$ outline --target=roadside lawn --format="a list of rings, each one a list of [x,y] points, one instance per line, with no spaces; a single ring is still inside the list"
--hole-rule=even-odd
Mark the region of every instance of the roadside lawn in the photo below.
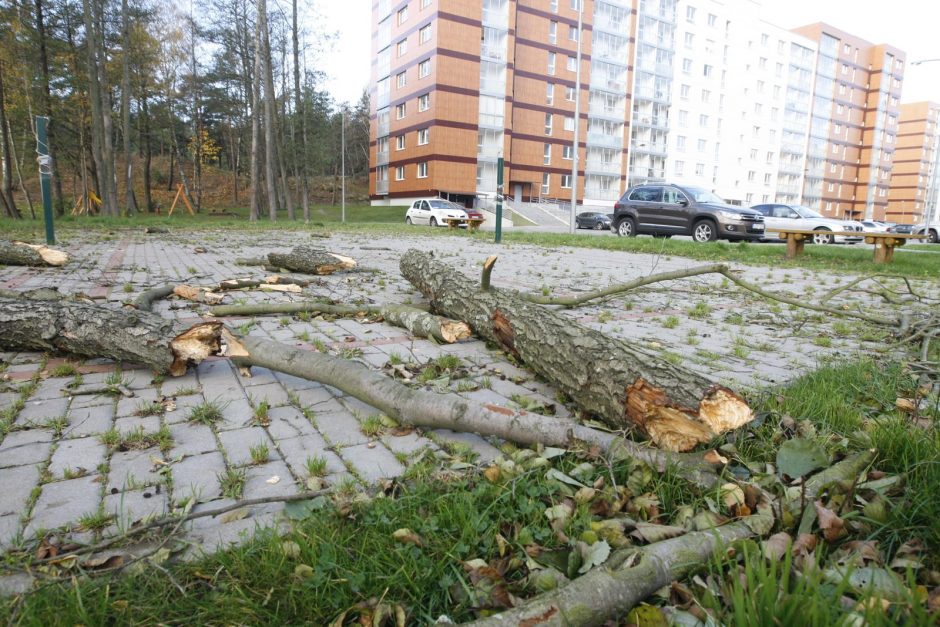
[[[458,623],[494,613],[514,602],[552,589],[588,570],[582,565],[606,561],[608,553],[723,523],[741,511],[724,490],[702,491],[670,471],[660,474],[639,463],[607,462],[591,450],[521,449],[506,445],[503,458],[483,469],[474,469],[472,452],[454,446],[443,460],[429,453],[410,465],[406,476],[373,495],[345,493],[287,507],[292,530],[285,536],[261,532],[245,544],[190,563],[137,563],[120,575],[82,576],[80,563],[43,565],[45,575],[60,578],[27,594],[0,600],[0,622],[17,625],[185,624],[272,624],[359,625],[433,624],[443,615]],[[622,620],[630,624],[665,625],[668,619],[682,624],[925,625],[937,619],[936,587],[940,582],[940,433],[936,405],[911,414],[897,409],[897,398],[920,399],[916,380],[900,362],[867,360],[832,364],[754,402],[759,420],[715,443],[730,461],[727,476],[764,489],[794,513],[778,517],[771,541],[745,541],[722,552]],[[779,451],[789,441],[795,449],[812,450],[824,467],[853,452],[874,448],[878,455],[868,475],[830,486],[816,503],[801,503],[799,488],[786,488]],[[0,572],[32,568],[33,552],[8,553]],[[405,623],[395,623],[396,612],[403,613]]]

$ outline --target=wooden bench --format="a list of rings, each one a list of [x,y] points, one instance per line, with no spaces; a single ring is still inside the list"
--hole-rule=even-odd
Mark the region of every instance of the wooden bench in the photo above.
[[[874,252],[873,259],[874,263],[890,263],[893,259],[894,248],[902,246],[910,239],[926,239],[925,235],[915,235],[892,233],[866,233],[855,231],[825,231],[826,235],[835,236],[864,237],[865,243],[874,244]],[[807,230],[767,229],[767,232],[774,232],[778,234],[779,239],[786,240],[787,245],[786,258],[791,259],[795,258],[802,254],[806,240],[810,240],[820,231]]]
[[[449,230],[457,228],[461,225],[466,224],[469,232],[477,231],[484,221],[484,219],[475,218],[465,220],[461,219],[449,218],[444,220],[448,225]]]

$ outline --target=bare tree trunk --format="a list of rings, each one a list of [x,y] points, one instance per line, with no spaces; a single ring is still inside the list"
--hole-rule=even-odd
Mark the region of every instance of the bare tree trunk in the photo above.
[[[251,168],[250,178],[251,184],[250,220],[255,221],[259,220],[261,209],[261,170],[260,157],[261,131],[260,126],[261,106],[260,79],[262,68],[260,37],[260,23],[256,18],[253,38],[254,58],[253,62],[254,68],[251,87],[251,115],[252,119]]]
[[[3,61],[0,59],[0,145],[2,152],[2,187],[0,187],[0,200],[8,217],[17,218],[22,217],[14,201],[12,193],[13,183],[13,161],[11,151],[11,139],[7,122],[3,76]]]
[[[9,120],[7,120],[8,131],[11,139],[10,146],[11,154],[15,168],[19,186],[26,200],[31,219],[36,219],[36,214],[34,208],[30,192],[24,182],[21,171],[22,167],[15,151],[15,143],[12,139],[12,130],[9,126]],[[23,144],[23,154],[29,154],[27,148],[28,142],[31,138],[31,130],[29,126],[24,133]]]
[[[98,0],[82,0],[86,34],[87,66],[92,123],[91,133],[92,137],[92,150],[99,196],[102,202],[102,212],[108,215],[117,215],[116,194],[114,190],[113,163],[113,151],[110,138],[111,129],[110,110],[110,100],[106,83],[102,80],[104,75],[99,52],[99,24]]]
[[[124,182],[125,188],[125,213],[129,216],[135,214],[137,209],[133,186],[133,157],[131,153],[130,94],[130,45],[128,0],[122,0],[122,35],[123,57],[123,72],[121,89],[123,138],[123,149],[125,160]]]
[[[193,124],[194,141],[193,160],[193,180],[194,201],[196,213],[201,210],[202,190],[202,172],[204,144],[203,139],[203,126],[200,107],[197,75],[198,69],[196,57],[196,32],[195,21],[191,14],[190,19],[191,88],[192,95],[191,116]]]
[[[277,221],[277,209],[278,203],[276,190],[277,180],[275,170],[276,148],[275,134],[276,130],[273,74],[271,64],[270,41],[266,8],[266,0],[257,0],[257,21],[260,32],[260,42],[263,59],[264,87],[264,112],[265,122],[264,126],[265,142],[265,174],[269,207],[269,215],[272,222]]]
[[[144,154],[143,172],[144,188],[144,200],[147,213],[153,212],[154,208],[152,199],[151,186],[151,170],[152,148],[150,118],[149,111],[148,96],[146,92],[146,88],[143,88],[140,101],[143,120],[143,132]]]
[[[300,119],[300,152],[299,156],[295,153],[295,161],[299,161],[302,206],[304,222],[308,223],[310,219],[307,161],[307,146],[306,117],[303,104],[304,100],[301,90],[299,54],[298,13],[297,0],[292,0],[292,25],[293,63],[295,107],[294,115]]]
[[[55,197],[56,214],[60,216],[64,215],[65,208],[62,187],[61,175],[58,167],[56,167],[58,150],[57,145],[58,134],[57,129],[57,122],[53,117],[49,67],[44,14],[43,0],[35,0],[36,14],[36,25],[39,42],[40,66],[42,77],[42,84],[44,101],[43,106],[44,113],[49,119],[47,128],[48,150],[53,163],[52,178]]]

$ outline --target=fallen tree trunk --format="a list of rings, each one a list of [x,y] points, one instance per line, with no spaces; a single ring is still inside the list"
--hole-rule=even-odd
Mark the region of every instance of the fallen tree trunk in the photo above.
[[[467,322],[477,335],[500,346],[569,396],[581,409],[597,416],[612,428],[639,427],[658,445],[669,450],[684,451],[709,441],[716,435],[745,424],[753,418],[753,413],[745,400],[733,392],[692,371],[669,363],[656,353],[613,338],[584,326],[561,314],[530,302],[520,293],[494,288],[483,292],[472,279],[433,259],[432,255],[411,249],[400,260],[401,273],[430,300],[433,311]]]
[[[522,444],[540,443],[555,446],[572,446],[580,442],[597,447],[615,459],[637,459],[660,471],[672,466],[688,481],[705,488],[714,487],[719,479],[712,467],[699,456],[674,453],[646,447],[613,434],[589,428],[570,421],[490,404],[474,403],[461,398],[410,388],[357,362],[346,360],[315,351],[308,351],[252,336],[238,337],[225,328],[222,336],[227,346],[226,354],[237,365],[243,367],[259,366],[335,387],[376,408],[402,423],[429,428],[441,428],[498,437]]]
[[[471,333],[470,327],[466,323],[438,316],[417,308],[403,305],[387,305],[379,307],[364,307],[337,305],[313,302],[221,306],[210,309],[209,313],[214,316],[244,316],[303,313],[318,313],[341,316],[355,316],[363,314],[382,317],[389,323],[406,329],[418,337],[431,337],[440,342],[451,343],[470,337]]]
[[[126,361],[144,364],[159,373],[169,373],[176,376],[184,374],[188,363],[198,363],[207,356],[219,352],[220,322],[202,323],[186,329],[153,313],[131,311],[72,301],[43,301],[0,298],[0,347],[7,350],[58,351],[91,357],[106,357],[119,361]]]
[[[41,245],[37,245],[0,240],[0,264],[5,265],[34,266],[63,266],[68,260],[68,255],[64,252]]]
[[[331,274],[340,270],[349,270],[356,267],[356,262],[352,258],[307,246],[298,246],[288,253],[269,253],[268,258],[271,265],[293,271],[307,274],[322,275]]]
[[[619,551],[612,556],[606,565],[596,568],[554,592],[541,595],[520,606],[490,617],[465,624],[472,627],[533,626],[588,626],[603,625],[609,620],[622,618],[637,604],[661,588],[680,578],[709,559],[722,546],[757,535],[746,522],[736,522],[719,528],[690,533],[635,549]]]
[[[309,286],[311,281],[303,278],[297,277],[277,275],[271,275],[262,280],[254,279],[231,279],[221,281],[218,286],[213,289],[219,291],[243,289],[279,285],[290,285],[297,286],[301,288]]]

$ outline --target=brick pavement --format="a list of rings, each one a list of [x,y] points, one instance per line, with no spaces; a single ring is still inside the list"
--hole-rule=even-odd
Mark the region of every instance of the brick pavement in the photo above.
[[[75,377],[54,375],[67,359],[31,353],[1,353],[0,409],[12,419],[12,427],[0,440],[0,549],[22,546],[48,530],[89,540],[165,512],[193,496],[203,508],[231,502],[222,494],[223,477],[242,475],[244,499],[286,494],[305,489],[310,464],[322,463],[325,484],[351,483],[363,486],[405,474],[411,460],[428,450],[443,458],[454,442],[482,463],[498,454],[494,444],[476,435],[446,432],[373,433],[362,425],[380,412],[330,387],[257,368],[249,379],[239,375],[227,360],[212,357],[180,378],[155,379],[148,370],[97,358],[73,363],[87,384],[120,376],[136,397],[71,396],[66,387]],[[865,343],[839,334],[827,319],[759,302],[711,276],[664,284],[569,312],[579,322],[654,349],[738,388],[758,389],[785,381],[816,366],[821,359],[867,349]],[[62,269],[0,268],[0,287],[24,290],[44,285],[116,305],[149,288],[173,281],[209,285],[228,278],[263,275],[259,269],[234,265],[234,257],[251,257],[311,241],[304,232],[199,232],[150,236],[130,229],[111,236],[69,233],[63,245],[74,260]],[[511,405],[516,394],[551,404],[555,391],[474,339],[446,346],[408,336],[403,330],[383,323],[323,317],[227,318],[227,323],[257,335],[314,350],[318,347],[379,369],[391,358],[420,364],[444,354],[457,356],[468,369],[468,379],[450,382],[448,391],[490,403]],[[484,258],[498,249],[490,242],[462,237],[442,239],[340,234],[321,244],[358,259],[364,271],[318,278],[302,295],[250,291],[229,293],[225,301],[234,304],[294,300],[313,296],[358,303],[422,302],[422,297],[398,274],[398,257],[407,248],[435,249],[444,260],[476,275]],[[502,245],[493,285],[565,295],[697,263],[686,259],[575,248],[545,249],[522,245]],[[241,531],[276,523],[277,504],[255,507],[247,518],[232,524],[203,518],[189,532],[195,544],[208,550],[239,539]],[[838,280],[797,269],[743,268],[745,277],[768,287],[806,295]],[[188,321],[197,319],[204,307],[167,299],[156,305],[155,312]],[[165,436],[163,449],[153,442],[114,448],[114,439],[161,434]],[[140,415],[143,406],[162,398],[175,398],[175,408],[160,415]],[[204,423],[192,420],[193,411],[209,403],[221,409],[221,420]],[[83,525],[95,516],[112,519],[106,527]],[[269,407],[266,420],[257,418],[262,401]],[[557,415],[570,416],[569,408],[559,405]]]

